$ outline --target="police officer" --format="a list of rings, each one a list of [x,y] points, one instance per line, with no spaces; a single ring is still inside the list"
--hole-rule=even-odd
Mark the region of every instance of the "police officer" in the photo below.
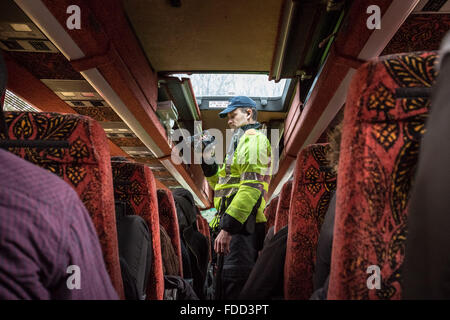
[[[228,117],[228,125],[233,131],[233,135],[224,163],[220,167],[214,162],[210,164],[201,164],[207,179],[214,191],[214,205],[218,212],[209,225],[216,236],[214,243],[214,249],[217,254],[224,255],[221,284],[222,290],[221,299],[236,299],[244,285],[256,260],[258,252],[262,247],[266,219],[263,211],[265,207],[265,194],[268,190],[271,171],[271,150],[270,143],[266,136],[259,130],[261,126],[257,121],[256,103],[248,97],[238,96],[231,99],[227,108],[218,114],[222,118]]]

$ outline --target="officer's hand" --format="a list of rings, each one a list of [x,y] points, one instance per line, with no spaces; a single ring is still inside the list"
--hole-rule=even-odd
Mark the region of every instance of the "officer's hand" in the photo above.
[[[221,254],[227,255],[229,253],[230,249],[230,243],[232,236],[231,234],[224,230],[221,230],[217,237],[216,238],[214,244],[214,249],[216,253]]]

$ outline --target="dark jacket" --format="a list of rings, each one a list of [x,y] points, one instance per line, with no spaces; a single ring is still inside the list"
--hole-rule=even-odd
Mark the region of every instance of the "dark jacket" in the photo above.
[[[180,234],[182,245],[184,245],[189,256],[191,270],[194,281],[193,287],[197,295],[200,299],[203,299],[203,290],[207,271],[209,255],[209,243],[207,238],[198,231],[196,223],[196,218],[197,212],[193,198],[190,192],[184,189],[177,189],[173,191],[174,200],[176,207],[180,230]],[[185,266],[185,260],[182,265]]]
[[[179,262],[178,257],[173,246],[170,238],[166,231],[162,225],[160,225],[160,230],[161,248],[163,264],[163,271],[164,275],[178,276],[180,275]]]
[[[165,291],[164,300],[199,300],[199,299],[191,286],[188,281],[178,276],[174,276],[166,275],[164,278],[164,283]]]
[[[437,81],[432,93],[430,116],[426,124],[426,130],[421,145],[416,175],[409,205],[408,228],[404,267],[404,286],[403,299],[450,299],[450,204],[449,192],[450,188],[450,145],[449,141],[450,133],[449,121],[450,117],[450,93],[449,89],[450,77],[450,32],[445,39],[441,54],[441,64]]]
[[[266,244],[260,254],[239,297],[239,299],[247,300],[282,299],[283,295],[284,279],[283,274],[286,252],[286,247],[288,231],[288,227],[286,226],[276,233]]]
[[[336,203],[336,193],[334,193],[331,200],[322,225],[318,241],[317,248],[316,262],[314,276],[313,278],[314,292],[311,298],[312,300],[320,299],[318,300],[326,299],[328,287],[328,281],[330,272],[333,237]]]

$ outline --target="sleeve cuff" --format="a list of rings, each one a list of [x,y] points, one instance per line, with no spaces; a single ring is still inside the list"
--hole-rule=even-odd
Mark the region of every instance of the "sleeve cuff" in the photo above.
[[[213,164],[209,164],[203,163],[201,165],[203,172],[205,176],[205,177],[209,177],[213,176],[217,173],[218,169],[218,167],[217,163],[214,162]]]
[[[225,213],[220,221],[220,227],[221,229],[226,231],[231,234],[236,234],[240,232],[243,226],[238,220],[234,218],[230,215],[226,213]]]

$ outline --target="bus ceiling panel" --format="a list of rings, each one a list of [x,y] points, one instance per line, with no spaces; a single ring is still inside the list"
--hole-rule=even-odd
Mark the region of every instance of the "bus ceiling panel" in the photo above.
[[[169,1],[153,0],[144,1],[136,0],[122,0],[125,10],[131,24],[152,66],[158,71],[188,71],[192,70],[255,71],[268,72],[271,66],[272,58],[275,49],[279,19],[283,1],[277,0],[224,0],[210,1],[198,0],[182,1],[179,7],[172,6]]]
[[[16,52],[49,53],[58,53],[58,50],[46,37],[24,12],[15,4],[13,0],[2,0],[0,3],[0,48],[6,51]]]
[[[2,0],[0,3],[0,22],[19,23],[31,23],[31,19],[15,4],[14,0]]]

